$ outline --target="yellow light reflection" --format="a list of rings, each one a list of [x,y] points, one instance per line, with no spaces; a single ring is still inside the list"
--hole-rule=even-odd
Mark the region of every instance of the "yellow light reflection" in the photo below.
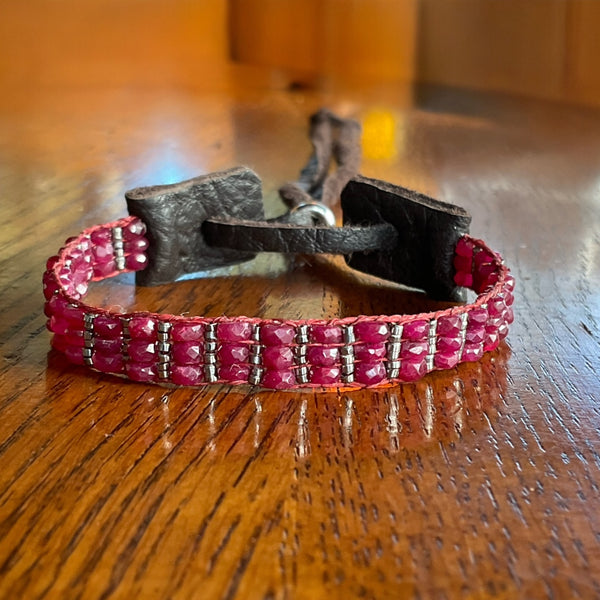
[[[397,124],[396,119],[390,111],[379,109],[368,112],[365,117],[362,124],[363,130],[362,139],[363,153],[365,158],[377,160],[387,160],[395,157],[397,153]]]

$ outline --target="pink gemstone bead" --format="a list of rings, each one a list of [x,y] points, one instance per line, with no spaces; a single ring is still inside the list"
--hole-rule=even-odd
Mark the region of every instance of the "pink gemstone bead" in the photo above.
[[[506,338],[508,334],[508,324],[506,323],[502,323],[498,329],[498,335],[500,340],[502,340]]]
[[[316,367],[316,366],[311,369],[311,382],[314,384],[326,386],[333,385],[340,383],[340,368],[331,366],[322,366]]]
[[[120,317],[105,315],[98,315],[93,321],[94,334],[99,337],[107,339],[114,339],[122,337],[122,323]]]
[[[482,358],[484,350],[483,345],[480,343],[471,344],[473,343],[466,343],[463,351],[462,358],[463,361],[472,362],[478,361]]]
[[[57,263],[59,258],[57,255],[53,255],[47,259],[46,266],[46,268],[48,271],[52,269]]]
[[[504,312],[506,308],[503,297],[501,296],[497,296],[492,298],[488,301],[488,312],[490,317],[497,317],[501,316]]]
[[[66,349],[69,345],[68,342],[67,337],[63,335],[56,334],[52,336],[51,346],[60,352],[65,353]]]
[[[403,329],[402,338],[405,340],[418,341],[427,338],[429,330],[429,322],[425,320],[419,320],[417,321],[409,322],[404,324]]]
[[[65,336],[67,343],[71,346],[81,348],[84,346],[84,339],[82,331],[70,331]]]
[[[148,240],[144,237],[138,236],[139,237],[134,237],[129,240],[124,241],[124,250],[126,253],[143,251],[148,248],[149,244]]]
[[[419,380],[427,373],[427,366],[425,360],[414,361],[402,360],[399,372],[399,379],[407,382]]]
[[[268,346],[263,349],[262,356],[263,364],[267,369],[271,369],[277,371],[281,371],[288,370],[294,363],[294,354],[292,350],[289,346],[274,346],[270,347]]]
[[[115,260],[111,260],[105,263],[95,263],[93,266],[93,277],[96,279],[104,279],[109,277],[118,272],[116,266]]]
[[[514,301],[514,296],[510,291],[506,291],[504,294],[504,302],[507,307],[509,307],[513,305]]]
[[[243,363],[247,362],[249,354],[249,345],[237,344],[223,344],[218,351],[218,358],[221,365],[230,365]]]
[[[104,241],[106,242],[97,243],[92,249],[95,264],[96,263],[105,263],[113,260],[114,256],[114,247],[110,241]]]
[[[375,343],[373,344],[358,344],[354,345],[354,351],[355,359],[358,360],[368,362],[375,362],[379,359],[382,359],[386,356],[387,350],[385,343]]]
[[[355,365],[354,376],[357,382],[367,385],[374,385],[384,380],[387,376],[384,363],[380,361],[381,362],[360,362]]]
[[[427,341],[416,341],[414,342],[406,341],[401,344],[401,352],[400,356],[402,360],[414,361],[426,356],[429,350],[429,345]]]
[[[337,344],[342,342],[343,336],[341,327],[326,325],[312,325],[310,330],[311,336],[311,340],[316,343],[325,344]]]
[[[52,316],[49,321],[48,325],[48,329],[54,333],[64,335],[78,329],[73,323],[62,318],[56,316]]]
[[[295,329],[293,326],[280,323],[269,323],[262,326],[260,332],[261,341],[265,344],[270,346],[289,345],[294,341],[295,335]]]
[[[147,256],[143,253],[139,252],[134,253],[130,254],[125,257],[125,267],[129,270],[136,271],[144,269],[148,265],[148,260]]]
[[[128,362],[126,365],[126,373],[129,378],[135,381],[144,382],[154,382],[157,378],[157,374],[156,367],[153,365],[140,364],[133,362]]]
[[[115,354],[111,355],[107,354],[100,354],[94,353],[93,356],[92,361],[94,368],[102,372],[117,373],[122,373],[124,365],[123,357],[119,354]]]
[[[247,382],[249,377],[250,371],[250,366],[241,364],[233,364],[229,365],[224,365],[220,367],[219,372],[219,377],[224,380],[232,382]]]
[[[459,271],[457,271],[454,277],[454,281],[457,285],[461,287],[472,288],[473,284],[473,276],[471,273],[467,273]]]
[[[510,274],[507,274],[504,281],[504,286],[508,291],[513,292],[515,287],[515,281],[514,277]]]
[[[133,317],[129,320],[128,327],[129,334],[131,338],[151,339],[155,341],[157,332],[157,323],[153,318],[142,316],[138,317]]]
[[[307,359],[310,364],[317,366],[332,366],[339,363],[339,348],[334,346],[309,346],[307,350]]]
[[[493,263],[496,258],[485,250],[481,250],[474,253],[473,259],[476,266],[485,265]]]
[[[466,273],[471,273],[472,269],[472,257],[466,257],[455,254],[453,261],[453,265],[456,271]]]
[[[486,329],[486,332],[484,336],[483,349],[485,352],[494,350],[498,347],[500,339],[499,337],[497,328],[490,329]]]
[[[505,312],[504,315],[505,323],[510,324],[514,322],[514,314],[513,309],[509,307]]]
[[[123,235],[124,239],[128,240],[136,237],[143,236],[146,232],[146,227],[144,223],[138,219],[136,219],[123,228]]]
[[[154,342],[143,340],[131,340],[127,346],[127,352],[129,356],[134,362],[141,363],[149,363],[154,361],[156,357],[156,348]]]
[[[51,298],[54,294],[60,287],[53,272],[49,271],[46,271],[43,276],[43,291],[44,295],[47,300]]]
[[[101,244],[111,242],[112,238],[112,233],[110,229],[106,228],[101,228],[91,232],[90,237],[91,241],[95,244]]]
[[[462,323],[460,315],[451,315],[449,316],[442,316],[437,319],[436,336],[455,336],[459,334],[461,329]]]
[[[204,335],[204,325],[199,323],[187,322],[174,322],[170,332],[171,339],[175,342],[184,341],[198,341],[203,339]]]
[[[443,336],[437,338],[436,343],[436,351],[444,353],[447,352],[451,353],[460,350],[462,345],[462,341],[460,337],[453,337]]]
[[[202,382],[203,378],[203,370],[201,366],[185,365],[172,365],[170,369],[170,377],[172,382],[178,385],[188,386],[189,385],[196,385]]]
[[[297,384],[294,372],[290,370],[281,371],[277,370],[266,370],[263,377],[261,384],[263,387],[273,389],[288,389],[296,386]]]
[[[460,348],[455,350],[439,351],[434,355],[434,367],[438,369],[448,369],[452,368],[458,364],[460,357]]]
[[[484,326],[487,321],[489,315],[485,308],[480,307],[472,309],[468,313],[468,329],[474,328],[476,325]]]
[[[122,338],[108,339],[94,338],[94,351],[103,354],[118,354],[121,352],[122,342]]]
[[[466,333],[465,340],[465,344],[471,344],[473,345],[482,343],[485,335],[485,327],[481,326],[476,329],[468,329]]]
[[[196,364],[202,362],[203,354],[203,344],[196,342],[177,342],[172,345],[171,351],[172,355],[172,359],[175,363],[183,365]]]
[[[64,352],[65,355],[70,362],[75,364],[82,365],[84,364],[84,360],[82,350],[82,348],[80,347],[67,346]]]
[[[384,342],[389,336],[389,330],[386,323],[376,322],[360,322],[354,325],[354,332],[357,339],[369,343]]]
[[[474,243],[464,238],[458,239],[455,249],[455,253],[461,256],[468,257],[472,257],[473,255]]]
[[[252,332],[253,328],[252,323],[245,321],[233,321],[229,322],[220,322],[217,326],[217,337],[220,342],[234,342],[250,340],[252,336]]]

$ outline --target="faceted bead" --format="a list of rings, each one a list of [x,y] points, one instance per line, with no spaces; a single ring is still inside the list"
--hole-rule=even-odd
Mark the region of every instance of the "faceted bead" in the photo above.
[[[123,358],[120,353],[111,355],[107,354],[100,354],[94,353],[93,356],[92,361],[94,368],[102,372],[106,372],[119,373],[123,371],[124,363]]]
[[[464,272],[457,271],[454,277],[454,281],[456,285],[461,287],[472,288],[473,284],[473,274]]]
[[[68,345],[75,347],[81,348],[85,345],[85,341],[83,335],[83,331],[71,331],[66,334],[65,337]]]
[[[437,369],[449,369],[454,367],[459,362],[460,358],[460,348],[455,350],[437,351],[434,356],[434,367]]]
[[[341,327],[326,325],[312,325],[310,330],[311,334],[311,340],[316,343],[325,344],[337,344],[342,342],[343,336]]]
[[[508,324],[506,323],[502,323],[498,329],[498,335],[500,340],[502,340],[506,338],[508,334]]]
[[[509,307],[513,305],[514,301],[514,296],[510,291],[506,291],[503,295],[504,295],[504,302],[507,307]]]
[[[295,336],[295,329],[293,326],[280,323],[268,323],[261,326],[260,335],[261,341],[265,344],[270,346],[287,345],[291,344],[294,340]]]
[[[93,343],[94,351],[103,354],[117,354],[121,352],[121,348],[123,342],[121,338],[107,339],[95,338]]]
[[[486,329],[486,332],[484,336],[483,349],[485,352],[495,350],[498,346],[500,339],[498,334],[498,330],[495,328],[490,329]]]
[[[67,346],[64,352],[65,355],[70,362],[76,364],[81,365],[85,364],[82,349],[81,347]]]
[[[465,344],[469,344],[473,345],[482,343],[485,335],[485,326],[481,326],[475,329],[473,328],[469,328],[466,333],[465,340]]]
[[[456,271],[466,273],[471,273],[472,269],[472,257],[467,257],[461,256],[457,254],[454,257],[453,261],[453,265]]]
[[[429,350],[429,345],[427,341],[416,341],[414,342],[406,341],[401,343],[401,351],[400,356],[402,360],[414,361],[418,359],[426,356]]]
[[[505,323],[510,324],[514,322],[514,314],[513,309],[509,307],[505,312],[504,315]]]
[[[459,239],[456,245],[455,249],[455,253],[461,256],[468,257],[473,257],[473,252],[474,246],[473,242],[463,237],[463,238]]]
[[[53,268],[57,263],[59,259],[58,255],[53,255],[47,259],[46,265],[46,269],[49,271],[53,269]]]
[[[64,353],[69,344],[68,343],[67,337],[63,335],[56,334],[52,336],[51,346],[60,352]]]
[[[48,329],[54,333],[64,335],[76,329],[76,327],[69,321],[60,317],[52,316],[49,321],[48,325]]]
[[[477,361],[482,358],[484,350],[482,343],[466,343],[464,349],[463,348],[462,361],[473,362]]]
[[[307,350],[307,359],[310,364],[317,366],[332,366],[339,363],[339,348],[334,346],[309,346]]]
[[[294,354],[292,350],[289,346],[276,346],[272,347],[266,346],[262,353],[262,359],[263,363],[266,368],[281,371],[288,369],[294,364]]]
[[[156,355],[156,348],[154,342],[142,340],[131,340],[127,346],[127,352],[129,356],[134,362],[141,363],[147,363],[154,362]]]
[[[126,373],[129,378],[135,381],[144,382],[154,382],[157,378],[157,374],[156,367],[153,365],[141,364],[133,362],[128,362],[126,365]]]
[[[220,342],[233,342],[250,340],[252,336],[253,326],[251,322],[245,321],[232,321],[228,322],[220,322],[217,326],[217,336]]]
[[[174,322],[171,328],[170,333],[171,339],[176,342],[183,341],[195,341],[202,340],[204,336],[204,325],[200,323],[188,322]]]
[[[504,312],[506,308],[503,297],[501,296],[497,296],[492,298],[488,301],[488,312],[490,317],[497,317],[501,316]]]
[[[427,372],[427,365],[425,360],[414,361],[402,360],[399,372],[399,379],[406,381],[415,381],[423,377]]]
[[[385,341],[389,336],[389,330],[386,323],[378,322],[360,322],[354,325],[354,331],[356,338],[368,343],[375,343]]]
[[[129,334],[131,338],[150,339],[155,340],[157,333],[157,322],[152,318],[144,316],[139,317],[133,317],[129,320],[128,327]]]
[[[451,315],[447,316],[442,316],[437,319],[436,334],[438,336],[455,336],[460,333],[462,325],[462,321],[460,315]]]
[[[488,317],[488,313],[486,309],[481,307],[471,309],[468,313],[468,329],[470,329],[476,325],[480,325],[484,326],[487,321]]]
[[[474,253],[473,259],[476,266],[482,265],[492,264],[495,260],[494,256],[488,252],[484,250],[479,251]]]
[[[202,363],[203,353],[203,344],[193,341],[191,342],[179,342],[173,343],[172,347],[171,347],[172,359],[175,363],[185,365]]]
[[[510,274],[507,274],[504,280],[504,288],[513,293],[515,285],[515,281],[514,277]]]
[[[188,386],[189,385],[196,385],[202,382],[203,378],[203,370],[201,366],[183,365],[171,365],[170,372],[170,377],[172,382],[178,385]]]
[[[420,320],[416,321],[405,323],[403,327],[402,338],[406,340],[417,341],[427,338],[429,330],[429,322],[425,320]]]
[[[317,366],[311,368],[311,383],[325,386],[337,384],[340,382],[340,368],[331,366],[324,366],[316,367]]]
[[[101,228],[94,231],[90,234],[90,239],[95,245],[104,243],[112,241],[112,233],[110,229],[106,228]]]
[[[138,236],[136,237],[132,237],[131,239],[124,242],[124,250],[126,253],[143,251],[147,249],[149,245],[148,240],[144,237]]]
[[[95,263],[93,266],[93,275],[94,279],[104,279],[109,277],[116,273],[117,269],[116,264],[114,260],[111,260],[105,263]]]
[[[379,361],[380,362],[360,362],[355,365],[354,374],[355,380],[360,383],[367,385],[374,385],[384,380],[387,376],[385,366],[383,362]]]
[[[42,279],[43,287],[43,291],[44,295],[47,300],[51,298],[54,294],[60,287],[53,272],[49,271],[46,271],[43,276],[43,281]]]
[[[381,343],[367,344],[354,344],[354,355],[356,360],[368,362],[374,362],[385,357],[387,352],[386,344],[382,342]]]
[[[148,263],[148,259],[145,253],[138,252],[130,254],[125,257],[125,265],[126,269],[134,271],[142,270],[146,267]]]
[[[273,389],[289,389],[297,386],[297,384],[294,372],[290,370],[281,371],[277,370],[266,370],[262,379],[261,384],[263,387]]]
[[[113,260],[114,256],[114,247],[110,241],[104,241],[106,242],[97,243],[92,249],[95,264],[96,263],[105,263]]]
[[[455,337],[443,336],[437,338],[436,343],[436,352],[449,352],[451,353],[460,350],[462,343],[462,339],[459,337]]]
[[[146,227],[144,223],[139,219],[135,219],[123,228],[123,236],[126,240],[137,237],[142,236],[146,233]]]
[[[94,320],[93,324],[94,334],[99,337],[109,339],[121,338],[123,332],[121,319],[119,317],[107,315],[98,315]]]
[[[241,344],[223,344],[218,351],[218,358],[221,365],[230,365],[244,363],[248,361],[249,351],[249,346]]]
[[[219,378],[231,382],[247,382],[249,377],[251,366],[244,364],[231,364],[229,365],[224,365],[219,368]]]

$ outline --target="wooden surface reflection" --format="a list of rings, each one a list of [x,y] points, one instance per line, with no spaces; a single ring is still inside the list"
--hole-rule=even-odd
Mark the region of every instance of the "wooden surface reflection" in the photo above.
[[[592,598],[600,595],[599,444],[599,326],[600,116],[596,112],[545,103],[432,88],[419,90],[411,107],[411,90],[367,90],[350,94],[261,91],[240,75],[235,88],[217,93],[83,90],[45,91],[0,99],[1,262],[0,493],[0,596],[7,598],[476,598]],[[279,213],[276,185],[293,177],[307,156],[306,115],[323,103],[366,124],[364,173],[416,188],[467,207],[473,214],[473,232],[503,254],[517,276],[516,321],[505,345],[481,361],[431,375],[414,384],[374,391],[281,393],[245,388],[174,389],[132,383],[72,366],[50,348],[43,315],[40,279],[45,261],[70,234],[124,214],[123,190],[136,186],[179,179],[238,164],[249,164],[263,176],[269,214]],[[194,313],[310,317],[423,310],[439,306],[416,294],[343,270],[331,259],[262,258],[199,281],[139,290],[128,276],[95,286],[89,298],[100,304]]]

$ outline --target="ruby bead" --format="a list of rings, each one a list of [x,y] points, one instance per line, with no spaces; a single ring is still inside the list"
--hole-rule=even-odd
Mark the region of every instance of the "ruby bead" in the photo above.
[[[448,369],[452,368],[458,364],[460,357],[460,349],[455,350],[439,351],[434,355],[434,367],[437,369]]]
[[[294,365],[294,354],[292,350],[289,346],[274,346],[272,347],[266,346],[262,353],[262,360],[265,367],[271,369],[278,371],[283,371]]]
[[[466,333],[465,340],[465,344],[482,344],[485,334],[485,327],[481,326],[476,329],[468,329]]]
[[[462,321],[460,315],[452,315],[448,316],[442,316],[437,319],[436,335],[441,336],[454,336],[459,334],[462,326]]]
[[[401,343],[401,351],[400,355],[401,359],[406,360],[413,361],[426,356],[429,350],[429,345],[427,341],[417,341],[413,342],[408,341]]]
[[[149,363],[154,361],[156,357],[156,348],[154,342],[151,342],[143,340],[131,340],[127,346],[127,352],[129,357],[134,361],[140,363]]]
[[[112,231],[107,228],[101,228],[94,231],[90,234],[90,238],[92,242],[96,245],[100,244],[104,244],[108,242],[111,242],[112,238]]]
[[[97,244],[92,248],[92,252],[94,259],[94,263],[105,263],[111,261],[114,257],[114,247],[110,241],[105,241]]]
[[[456,285],[461,287],[472,288],[473,284],[473,274],[457,271],[454,277],[454,281]]]
[[[488,301],[488,312],[490,317],[497,317],[501,316],[504,312],[506,308],[503,297],[501,296],[497,296],[492,298]]]
[[[249,346],[240,344],[223,344],[218,351],[219,362],[223,365],[232,365],[247,362],[249,354]]]
[[[380,361],[381,362],[360,362],[355,365],[354,373],[354,377],[357,382],[367,385],[374,385],[384,380],[387,376],[384,363]]]
[[[193,342],[181,342],[173,343],[171,350],[172,358],[175,363],[185,365],[202,363],[203,351],[203,344],[191,341]]]
[[[155,320],[149,317],[132,317],[128,323],[128,330],[131,338],[152,339],[156,339],[157,328],[157,324]]]
[[[66,334],[65,337],[68,344],[74,347],[82,348],[85,344],[85,342],[82,331],[71,331]]]
[[[93,266],[93,277],[96,279],[104,279],[109,277],[118,272],[115,261],[111,260],[104,263],[95,263]]]
[[[499,337],[498,330],[494,328],[495,329],[486,329],[486,332],[484,336],[483,347],[484,352],[495,350],[498,347],[500,339]]]
[[[423,377],[427,372],[426,360],[413,361],[403,360],[400,367],[399,374],[399,379],[408,382],[417,380]]]
[[[354,332],[357,339],[370,343],[375,343],[385,341],[389,336],[389,330],[387,324],[379,322],[360,322],[354,325]]]
[[[342,342],[343,336],[341,327],[328,325],[312,325],[310,330],[311,336],[311,340],[316,343],[325,344],[337,344]]]
[[[57,316],[52,316],[49,321],[48,325],[48,329],[54,333],[64,335],[76,329],[72,322]]]
[[[368,362],[374,362],[385,357],[387,353],[386,343],[376,343],[374,344],[354,344],[354,355],[356,360]]]
[[[307,361],[313,365],[320,366],[333,366],[339,362],[339,348],[334,346],[309,346],[307,350]]]
[[[472,257],[473,255],[474,246],[473,242],[463,237],[463,238],[459,239],[455,247],[455,253],[461,256],[468,257]]]
[[[443,336],[437,338],[436,343],[436,352],[455,352],[459,350],[462,345],[462,341],[460,337],[455,337]]]
[[[126,364],[126,373],[129,378],[135,381],[142,382],[154,382],[157,378],[157,373],[156,368],[152,365],[139,364],[134,362],[130,362]]]
[[[510,324],[514,322],[514,314],[513,309],[509,307],[505,312],[504,315],[505,323]]]
[[[96,336],[107,339],[113,339],[120,338],[123,332],[121,319],[118,317],[106,315],[98,315],[93,322],[93,329]]]
[[[146,227],[144,223],[138,219],[135,219],[123,228],[123,235],[124,239],[129,239],[145,235]]]
[[[506,323],[502,323],[498,329],[498,335],[500,340],[502,340],[506,338],[508,334],[508,324]]]
[[[46,269],[49,270],[53,269],[53,268],[57,263],[59,259],[58,255],[53,255],[47,259],[46,265]]]
[[[125,258],[125,265],[126,269],[134,271],[142,270],[147,266],[148,262],[148,257],[143,253],[138,252],[127,255]]]
[[[504,288],[513,293],[515,285],[515,281],[514,277],[510,274],[507,274],[504,280]]]
[[[43,276],[42,280],[44,297],[48,300],[54,295],[54,293],[60,289],[60,285],[59,285],[54,273],[50,271],[46,271]]]
[[[514,301],[514,296],[511,292],[507,291],[503,293],[504,298],[504,302],[507,307],[509,307],[513,305]]]
[[[82,349],[83,348],[79,347],[67,346],[64,352],[65,355],[70,362],[76,364],[81,365],[85,364]]]
[[[170,378],[172,382],[178,385],[188,386],[191,385],[196,385],[202,382],[203,378],[203,371],[202,367],[189,365],[172,365],[170,369]]]
[[[462,360],[468,362],[474,362],[479,360],[482,358],[484,350],[482,343],[466,343],[462,355]]]
[[[340,368],[331,366],[320,366],[311,368],[311,383],[324,386],[333,385],[340,383]]]
[[[406,340],[417,341],[421,340],[428,336],[429,328],[429,322],[424,320],[419,320],[406,323],[403,326],[402,338]]]
[[[126,253],[143,251],[147,249],[149,245],[148,241],[145,237],[137,236],[125,241],[124,244],[124,250]]]
[[[247,382],[250,374],[250,366],[241,364],[222,365],[219,370],[219,378],[231,382]]]
[[[266,370],[261,381],[261,385],[266,388],[275,389],[288,389],[296,386],[296,380],[294,372],[290,370],[286,370],[282,371],[278,370]]]
[[[481,307],[471,309],[468,313],[468,328],[477,325],[484,325],[487,321],[488,317],[488,313],[486,309]]]
[[[217,336],[220,342],[233,342],[251,340],[253,327],[251,322],[245,321],[231,321],[229,322],[220,322],[217,326]]]
[[[495,258],[493,255],[484,250],[480,250],[474,253],[473,260],[475,265],[477,266],[490,264],[494,262]]]
[[[453,265],[456,271],[458,272],[471,273],[472,269],[472,257],[466,257],[456,254],[453,259]]]
[[[94,353],[92,359],[93,367],[102,372],[115,373],[122,373],[124,365],[123,357],[119,354],[100,354]]]
[[[261,341],[265,344],[270,346],[289,345],[294,341],[295,335],[295,328],[292,326],[279,323],[269,323],[261,326],[260,335]]]
[[[58,351],[64,353],[69,345],[67,336],[56,334],[52,336],[51,343],[52,347]]]
[[[187,322],[174,322],[170,331],[171,339],[176,342],[179,341],[195,341],[202,340],[204,336],[204,325],[199,323]]]
[[[122,342],[122,338],[111,339],[107,339],[95,338],[93,344],[94,351],[103,354],[118,354],[121,352]]]

